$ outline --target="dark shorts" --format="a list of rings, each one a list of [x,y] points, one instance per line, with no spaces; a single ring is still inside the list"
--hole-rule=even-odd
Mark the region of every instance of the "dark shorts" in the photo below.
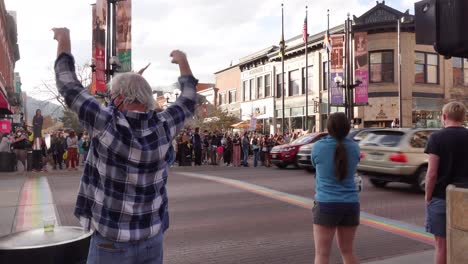
[[[446,200],[438,198],[433,198],[426,207],[426,231],[436,236],[441,237],[446,237]]]
[[[313,223],[318,225],[327,226],[355,226],[359,225],[360,221],[360,203],[346,203],[324,202],[315,202],[312,210],[313,214]]]

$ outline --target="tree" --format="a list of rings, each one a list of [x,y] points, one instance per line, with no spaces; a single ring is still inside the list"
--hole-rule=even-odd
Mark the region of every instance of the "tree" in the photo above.
[[[43,117],[43,129],[46,129],[51,127],[55,125],[54,122],[53,118],[49,115],[47,115]]]
[[[51,76],[55,76],[48,80],[42,80],[42,84],[36,87],[35,88],[36,93],[42,97],[45,95],[48,97],[44,100],[43,99],[44,106],[51,101],[56,101],[59,105],[54,112],[58,111],[61,108],[66,111],[67,107],[64,99],[58,91],[56,86],[55,73],[53,69],[49,68],[50,73],[51,71]],[[91,69],[88,63],[83,65],[76,65],[76,74],[78,79],[85,88],[89,89],[92,79]]]
[[[65,109],[63,113],[64,113],[63,117],[61,118],[60,119],[63,124],[64,128],[69,128],[74,130],[77,134],[83,131],[83,129],[79,122],[77,114],[72,111],[69,109]]]
[[[227,112],[227,110],[222,110],[211,105],[207,105],[206,116],[209,118],[203,118],[203,110],[201,105],[196,111],[196,115],[192,121],[186,124],[191,127],[200,127],[201,132],[202,131],[206,130],[210,131],[214,131],[216,130],[221,131],[231,129],[231,125],[232,125],[241,121],[239,118]]]

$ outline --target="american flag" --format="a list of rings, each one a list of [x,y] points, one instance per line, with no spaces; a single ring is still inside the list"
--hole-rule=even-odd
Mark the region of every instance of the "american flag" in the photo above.
[[[307,29],[308,31],[307,26],[307,15],[304,20],[303,31],[303,40],[305,44],[307,41],[308,32]]]
[[[328,31],[325,35],[324,42],[324,48],[327,52],[331,50],[330,35],[329,37]]]

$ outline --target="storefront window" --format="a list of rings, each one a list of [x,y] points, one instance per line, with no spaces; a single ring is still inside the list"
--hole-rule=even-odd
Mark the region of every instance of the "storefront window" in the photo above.
[[[443,127],[443,125],[441,121],[441,114],[443,114],[439,111],[413,111],[412,115],[412,119],[413,127],[418,128],[439,128]]]

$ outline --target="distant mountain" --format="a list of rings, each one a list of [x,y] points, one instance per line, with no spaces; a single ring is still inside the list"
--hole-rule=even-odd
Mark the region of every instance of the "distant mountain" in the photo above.
[[[28,96],[27,99],[27,117],[28,123],[31,123],[37,109],[41,110],[43,116],[45,116],[49,115],[57,119],[63,116],[63,108],[57,103],[49,101],[42,101]]]

